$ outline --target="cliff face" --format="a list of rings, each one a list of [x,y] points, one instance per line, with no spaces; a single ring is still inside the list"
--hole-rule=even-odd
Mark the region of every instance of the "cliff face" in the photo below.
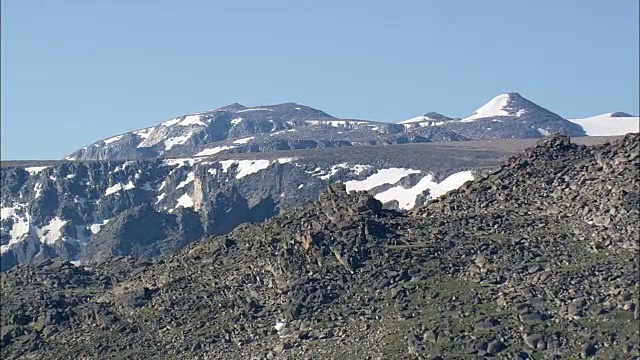
[[[314,191],[322,182],[289,163],[265,160],[261,162],[243,163],[220,163],[165,161],[154,161],[71,163],[43,168],[2,167],[2,269],[6,270],[18,264],[58,257],[74,261],[93,261],[109,254],[158,256],[181,247],[207,234],[226,233],[242,222],[261,221],[279,212],[280,208],[317,196]],[[306,189],[297,189],[300,183],[310,184]],[[281,194],[291,194],[288,198]]]

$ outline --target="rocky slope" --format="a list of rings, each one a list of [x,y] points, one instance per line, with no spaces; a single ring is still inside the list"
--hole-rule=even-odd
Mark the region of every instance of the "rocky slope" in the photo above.
[[[639,357],[639,328],[638,249],[640,136],[634,133],[615,143],[589,147],[569,143],[569,139],[560,135],[543,139],[537,146],[511,158],[496,170],[406,214],[386,209],[369,193],[346,193],[344,185],[333,185],[312,204],[277,215],[264,223],[242,226],[227,235],[203,240],[154,263],[125,258],[111,258],[88,267],[77,267],[67,262],[48,260],[37,265],[17,268],[2,275],[2,358],[92,359],[96,358],[205,359],[314,359],[563,358],[635,359]]]
[[[580,125],[570,121],[526,99],[518,93],[513,92],[496,96],[467,118],[455,119],[433,112],[396,123],[336,118],[316,109],[293,103],[250,107],[234,104],[210,111],[182,116],[165,121],[155,126],[118,135],[93,143],[70,154],[66,160],[126,160],[165,157],[205,156],[221,153],[240,153],[303,149],[432,142],[439,141],[456,141],[486,139],[537,138],[553,133],[559,133],[571,136],[585,136],[585,131]],[[606,135],[620,135],[625,134],[617,132]]]

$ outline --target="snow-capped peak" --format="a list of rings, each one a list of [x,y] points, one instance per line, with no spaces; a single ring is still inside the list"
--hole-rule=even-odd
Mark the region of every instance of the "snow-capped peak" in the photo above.
[[[509,116],[519,117],[527,112],[531,105],[536,105],[515,92],[511,92],[497,95],[479,108],[470,116],[461,120],[463,122],[467,122],[482,118],[502,117]]]

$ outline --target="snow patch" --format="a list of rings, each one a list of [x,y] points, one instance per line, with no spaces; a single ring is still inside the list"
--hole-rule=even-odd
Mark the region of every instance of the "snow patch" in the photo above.
[[[135,188],[135,186],[132,181],[130,181],[125,185],[120,184],[122,183],[118,183],[106,189],[104,197],[118,192],[119,191],[123,190],[127,190]]]
[[[208,148],[210,149],[205,149],[197,153],[195,156],[204,156],[213,155],[225,150],[227,150],[235,148],[235,146],[218,146],[220,147]]]
[[[101,230],[101,228],[109,222],[108,218],[107,220],[105,220],[101,223],[95,223],[90,225],[89,228],[91,233],[95,235],[96,234]]]
[[[234,126],[240,123],[243,119],[242,117],[237,117],[239,118],[235,118],[230,121],[231,125]]]
[[[430,174],[424,177],[414,186],[408,189],[401,186],[396,186],[373,196],[384,204],[392,201],[398,201],[400,209],[408,210],[413,208],[417,197],[427,190],[429,190],[429,198],[433,198],[441,196],[451,190],[458,188],[467,181],[474,179],[471,171],[463,171],[451,175],[439,183],[433,181],[433,176]]]
[[[0,219],[2,219],[2,220],[11,218],[14,214],[15,212],[15,208],[13,207],[2,207],[4,208],[0,208]]]
[[[172,159],[167,159],[162,162],[168,166],[174,166],[178,165],[179,166],[186,165],[190,166],[203,160],[204,159],[192,158],[176,158]]]
[[[51,219],[48,225],[46,225],[37,231],[39,239],[42,243],[47,244],[52,244],[56,242],[62,238],[62,231],[63,227],[67,224],[68,220],[63,220],[58,217],[54,217],[56,218]]]
[[[272,109],[264,108],[250,108],[248,109],[247,109],[236,111],[236,113],[250,112],[253,111],[273,111]]]
[[[187,208],[189,207],[193,207],[194,203],[192,197],[185,193],[177,200],[177,203],[176,208],[181,207]]]
[[[545,136],[549,136],[551,134],[548,130],[541,128],[537,128],[537,130],[541,135]]]
[[[290,163],[298,158],[290,157],[289,157],[287,158],[279,158],[278,157],[277,162],[281,164]]]
[[[25,170],[26,171],[30,173],[32,175],[36,174],[49,167],[47,166],[38,166],[34,167],[26,167]]]
[[[0,253],[4,253],[13,245],[22,241],[31,231],[30,221],[28,213],[25,218],[18,217],[14,217],[14,222],[10,231],[9,230],[9,234],[11,238],[9,242],[5,245],[0,245]]]
[[[40,183],[36,183],[35,188],[34,186],[35,193],[35,197],[36,199],[41,197],[43,188],[43,185]]]
[[[341,163],[332,166],[327,174],[320,176],[320,179],[324,180],[328,180],[329,179],[333,176],[337,174],[337,172],[341,169],[348,169],[348,163]],[[319,168],[315,169],[318,170]],[[322,171],[322,169],[319,170]]]
[[[176,145],[180,144],[184,144],[192,135],[192,133],[190,133],[183,135],[168,139],[164,141],[165,150],[169,150],[175,146]]]
[[[363,180],[352,180],[345,182],[346,189],[348,192],[353,190],[358,191],[369,190],[384,184],[395,184],[403,178],[409,175],[422,172],[419,170],[400,168],[389,168],[379,170],[374,174]]]
[[[231,143],[238,144],[245,144],[249,142],[250,141],[256,137],[253,136],[251,137],[249,137],[235,140]]]
[[[270,160],[225,160],[220,162],[223,168],[223,172],[227,172],[227,171],[233,164],[237,164],[238,168],[237,169],[236,180],[246,176],[268,168],[270,164]]]
[[[176,190],[181,188],[187,185],[195,180],[195,176],[194,172],[190,172],[184,181],[180,182],[176,188]]]

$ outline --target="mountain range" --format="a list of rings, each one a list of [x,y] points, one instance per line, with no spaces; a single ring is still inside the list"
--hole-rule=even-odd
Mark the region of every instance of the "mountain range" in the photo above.
[[[622,113],[605,114],[594,118],[568,120],[532,102],[515,92],[497,95],[466,118],[452,118],[434,112],[395,123],[353,119],[339,119],[319,110],[293,103],[248,107],[236,103],[217,109],[200,113],[185,115],[164,121],[158,125],[121,134],[87,145],[67,156],[65,160],[128,160],[161,157],[207,156],[222,153],[264,152],[284,150],[390,144],[516,138],[538,138],[555,132],[574,137],[593,135],[609,136],[638,131],[639,123],[638,118]]]
[[[348,190],[367,191],[388,209],[407,211],[460,186],[497,166],[504,158],[533,145],[536,139],[554,133],[576,136],[577,143],[600,143],[610,139],[585,135],[617,135],[633,130],[639,119],[623,113],[614,113],[587,119],[567,120],[535,104],[516,93],[507,93],[495,97],[466,118],[452,118],[434,112],[395,123],[335,118],[322,111],[292,103],[255,107],[234,104],[210,111],[173,118],[155,126],[110,137],[84,147],[60,161],[13,162],[3,161],[1,170],[0,270],[5,271],[16,266],[59,257],[77,264],[98,262],[113,256],[135,256],[153,259],[163,257],[205,237],[225,234],[244,223],[262,221],[315,199],[329,183],[344,183]]]

